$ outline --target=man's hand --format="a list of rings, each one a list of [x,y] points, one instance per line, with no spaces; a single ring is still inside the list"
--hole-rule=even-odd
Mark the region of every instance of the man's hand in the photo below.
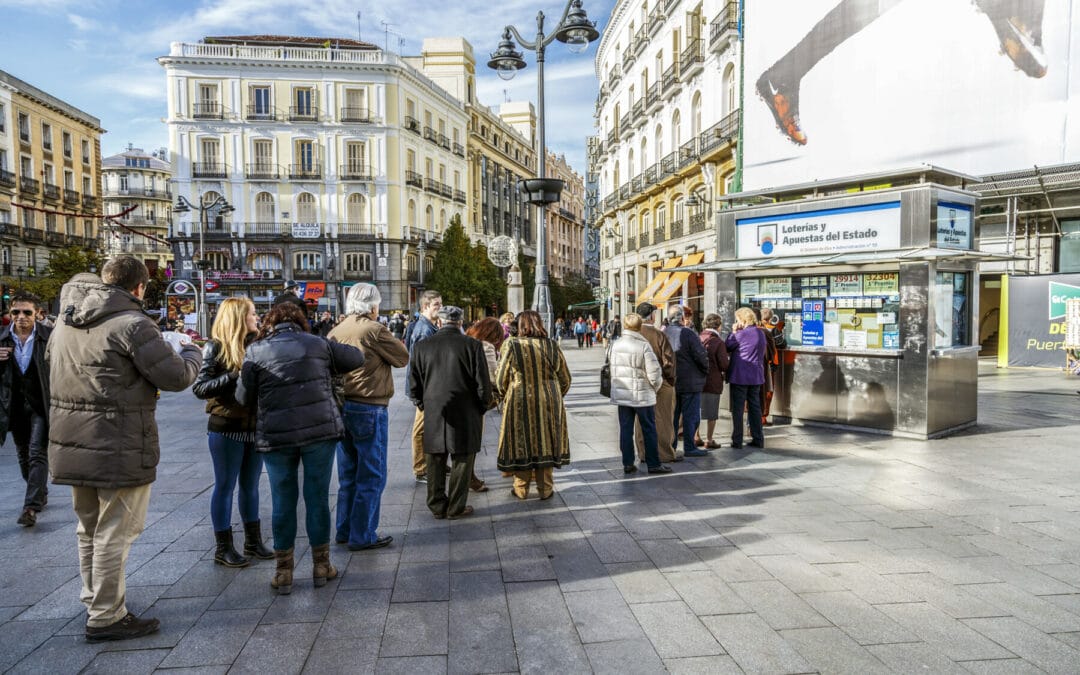
[[[0,347],[0,362],[6,361],[9,359],[10,355],[14,348],[8,347]]]

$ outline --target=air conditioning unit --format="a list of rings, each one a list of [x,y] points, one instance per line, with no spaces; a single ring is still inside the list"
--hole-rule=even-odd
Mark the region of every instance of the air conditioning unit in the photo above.
[[[275,277],[275,272],[273,271],[263,271],[262,274],[263,279],[274,279]]]

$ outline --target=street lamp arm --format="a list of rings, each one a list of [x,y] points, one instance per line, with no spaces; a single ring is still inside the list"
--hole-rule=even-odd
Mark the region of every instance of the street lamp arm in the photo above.
[[[515,26],[511,25],[504,26],[504,34],[511,35],[520,46],[531,51],[536,51],[537,47],[536,43],[528,40],[524,38]]]
[[[564,26],[574,4],[575,0],[568,0],[560,18],[554,28],[542,41],[542,46],[546,47],[554,40]],[[542,11],[537,16],[538,29],[541,35],[543,35],[543,25],[544,15]]]

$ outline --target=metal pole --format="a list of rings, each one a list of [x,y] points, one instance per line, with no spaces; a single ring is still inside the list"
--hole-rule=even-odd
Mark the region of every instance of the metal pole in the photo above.
[[[207,210],[204,206],[201,194],[199,200],[200,225],[199,240],[199,255],[200,257],[198,265],[200,274],[200,282],[197,296],[200,300],[197,312],[198,328],[199,335],[204,338],[207,337],[206,329],[205,284],[205,259],[204,236],[206,225]]]
[[[549,285],[547,253],[547,219],[546,206],[542,204],[539,208],[537,255],[533,309],[539,313],[548,336],[553,336],[553,315]],[[536,49],[538,69],[538,104],[539,178],[546,179],[545,103],[544,92],[544,63],[545,59],[544,28],[544,15],[542,11],[537,14],[537,28]]]

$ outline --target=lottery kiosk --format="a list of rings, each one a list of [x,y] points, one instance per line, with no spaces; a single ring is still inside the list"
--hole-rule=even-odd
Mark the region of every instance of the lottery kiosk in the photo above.
[[[977,262],[991,257],[977,251],[976,195],[961,188],[922,183],[906,187],[810,198],[722,210],[718,219],[718,260],[698,268],[717,273],[718,305],[726,326],[732,325],[734,310],[740,306],[773,307],[788,343],[774,377],[773,417],[779,421],[846,427],[923,439],[944,435],[975,424],[977,415],[977,315]]]

